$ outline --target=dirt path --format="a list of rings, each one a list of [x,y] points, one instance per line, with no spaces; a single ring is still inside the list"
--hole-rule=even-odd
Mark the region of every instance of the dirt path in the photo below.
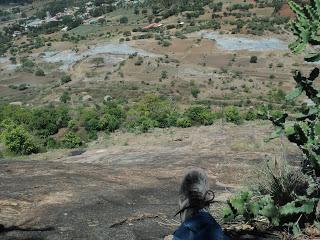
[[[48,160],[26,160],[20,161],[6,160],[0,161],[0,223],[7,227],[15,225],[24,228],[31,228],[39,231],[13,231],[0,235],[0,239],[60,239],[124,239],[128,240],[135,239],[139,240],[162,239],[173,231],[179,218],[173,218],[174,213],[177,209],[177,197],[180,178],[188,167],[199,166],[207,169],[212,189],[217,192],[217,199],[223,200],[256,170],[256,166],[266,159],[271,159],[277,155],[279,144],[275,142],[269,144],[261,145],[265,135],[270,129],[270,125],[260,123],[254,126],[248,125],[238,127],[230,125],[222,129],[219,123],[211,127],[205,127],[186,129],[175,129],[175,134],[169,134],[170,130],[157,130],[149,135],[121,134],[115,134],[110,140],[112,144],[105,148],[87,150],[81,155],[70,157],[53,157]],[[295,160],[296,149],[289,146],[286,152],[289,159]],[[125,140],[127,144],[120,146],[121,140]],[[39,230],[46,227],[54,228]]]

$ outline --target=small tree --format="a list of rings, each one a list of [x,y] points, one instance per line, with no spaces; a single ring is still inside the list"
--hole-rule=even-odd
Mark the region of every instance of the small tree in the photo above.
[[[38,68],[35,73],[36,76],[45,76],[45,74],[43,70],[39,68]]]
[[[71,100],[70,94],[69,91],[64,91],[60,98],[60,100],[61,102],[66,103]]]
[[[6,122],[8,123],[3,123],[3,127],[4,129],[1,135],[1,137],[2,141],[9,151],[15,154],[29,155],[30,154],[39,152],[39,148],[30,133],[21,125],[17,125],[11,122]]]
[[[227,122],[231,122],[236,124],[240,124],[244,121],[243,120],[238,109],[237,108],[233,106],[229,106],[224,109],[224,114]]]
[[[68,148],[76,148],[81,147],[83,143],[82,142],[79,136],[72,132],[68,132],[68,134],[67,132],[61,142],[63,147]]]
[[[120,23],[123,24],[127,24],[128,22],[128,17],[124,16],[120,18]]]
[[[191,93],[194,98],[197,98],[200,93],[200,89],[198,87],[194,86],[192,87],[191,88]]]
[[[258,60],[257,56],[251,56],[250,61],[250,63],[257,63],[257,59]]]
[[[103,57],[96,57],[92,59],[91,62],[97,67],[98,67],[104,64],[105,62]]]
[[[64,84],[69,82],[72,81],[71,76],[69,75],[65,75],[61,77],[61,84]]]

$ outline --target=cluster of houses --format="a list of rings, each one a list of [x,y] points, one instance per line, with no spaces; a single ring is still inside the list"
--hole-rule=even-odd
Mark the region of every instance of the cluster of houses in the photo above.
[[[36,28],[48,23],[61,21],[62,18],[66,16],[75,16],[76,12],[77,12],[81,9],[78,7],[74,7],[70,8],[65,8],[63,12],[58,12],[55,16],[51,16],[50,12],[47,12],[46,17],[43,19],[36,18],[38,19],[27,20],[24,26],[26,32],[31,28]],[[90,14],[90,11],[94,9],[95,8],[94,3],[90,1],[86,3],[85,8],[85,12],[78,15],[78,17],[82,19],[84,24],[91,24],[97,22],[97,19],[93,18]],[[23,33],[19,31],[15,31],[13,34],[13,37],[17,37],[21,35]],[[63,31],[67,31],[68,29],[69,28],[65,27],[61,30]]]
[[[27,32],[32,28],[36,28],[48,23],[53,22],[57,22],[61,21],[63,17],[68,16],[72,16],[73,18],[80,9],[79,7],[74,7],[70,8],[65,8],[63,12],[59,12],[53,16],[52,17],[49,11],[46,13],[46,17],[43,19],[28,19],[24,25],[23,25],[25,33],[26,32]],[[90,15],[90,12],[96,8],[93,2],[89,1],[89,2],[85,3],[85,10],[84,12],[77,15],[77,17],[81,18],[83,20],[83,24],[95,24],[95,23],[99,22],[99,18],[103,18],[105,17],[101,17],[95,18]],[[133,5],[140,2],[141,4],[141,0],[120,0],[115,2],[112,4],[116,6],[121,4],[128,5]],[[153,23],[143,28],[144,30],[148,30],[163,27],[163,24],[159,23]],[[22,33],[21,31],[16,31],[13,33],[13,37],[17,37],[23,34]],[[60,30],[63,31],[67,31],[69,27],[65,27]]]

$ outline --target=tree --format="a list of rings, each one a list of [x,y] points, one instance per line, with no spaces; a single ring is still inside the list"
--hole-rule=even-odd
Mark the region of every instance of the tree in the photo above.
[[[250,63],[257,63],[257,59],[258,60],[257,56],[251,56],[250,61]]]
[[[60,100],[61,102],[66,103],[71,100],[70,94],[69,91],[64,91],[60,98]]]
[[[1,137],[2,141],[9,151],[15,154],[29,155],[30,154],[39,152],[39,148],[30,133],[21,125],[14,124],[13,122],[7,122],[2,124],[4,129],[1,135]]]
[[[123,24],[129,23],[128,22],[128,17],[124,16],[120,18],[120,23]]]
[[[43,70],[39,68],[38,68],[35,73],[36,76],[45,76],[45,74]]]
[[[83,143],[82,142],[80,137],[74,133],[72,132],[67,132],[63,138],[61,144],[62,142],[62,146],[66,148],[76,148],[81,147]]]
[[[98,67],[104,64],[105,62],[103,57],[96,57],[92,59],[91,62],[97,67]]]
[[[71,76],[69,75],[65,75],[61,77],[61,84],[64,84],[69,82],[72,81]]]

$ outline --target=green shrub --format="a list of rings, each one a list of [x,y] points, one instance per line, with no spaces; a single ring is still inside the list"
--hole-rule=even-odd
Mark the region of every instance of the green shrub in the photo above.
[[[69,130],[74,132],[78,129],[79,123],[75,120],[73,119],[68,122],[68,126],[67,126]]]
[[[3,143],[9,151],[15,154],[29,155],[30,154],[39,152],[39,148],[37,144],[31,134],[21,125],[17,125],[11,122],[8,122],[2,125],[4,129],[1,134],[1,138]]]
[[[162,42],[162,46],[165,47],[169,47],[171,44],[171,42],[167,40],[163,40]]]
[[[52,137],[49,137],[46,142],[45,145],[47,149],[56,149],[60,147],[60,145],[58,141]]]
[[[120,23],[123,24],[129,23],[128,22],[128,17],[124,16],[120,18]]]
[[[184,114],[187,118],[191,120],[193,124],[210,125],[212,125],[213,124],[215,119],[217,119],[217,114],[211,111],[209,108],[201,106],[192,106],[186,110]]]
[[[95,118],[90,118],[92,119],[87,119],[89,120],[85,121],[84,125],[85,129],[89,132],[95,131],[95,132],[99,130],[100,130],[99,120]]]
[[[45,74],[43,70],[39,68],[35,71],[35,75],[38,76],[45,76]]]
[[[243,120],[238,109],[237,108],[233,106],[229,106],[224,109],[224,112],[225,118],[227,122],[231,122],[236,124],[240,124],[244,121]]]
[[[72,132],[67,132],[63,138],[61,142],[61,146],[65,148],[76,148],[81,147],[83,143],[82,142],[79,136]]]
[[[197,98],[199,93],[200,93],[200,89],[198,87],[194,86],[192,87],[191,88],[191,93],[194,98]]]
[[[64,91],[60,98],[60,100],[61,102],[66,103],[71,100],[70,94],[69,91]]]
[[[49,136],[57,133],[60,128],[67,127],[68,123],[70,120],[70,116],[67,108],[65,107],[59,107],[50,106],[46,107],[42,107],[33,109],[30,121],[27,126],[32,130],[36,132],[35,133],[43,138],[45,138]]]
[[[161,76],[160,79],[167,79],[168,77],[168,72],[164,70],[161,72]]]
[[[61,77],[61,84],[64,84],[69,82],[72,81],[71,76],[69,75],[65,75]]]
[[[248,121],[252,121],[257,119],[258,118],[258,114],[256,110],[255,109],[251,109],[244,114],[244,119]]]
[[[113,115],[109,114],[104,114],[100,120],[99,122],[99,126],[100,130],[104,130],[112,132],[116,130],[120,127],[121,122],[120,119]]]
[[[250,61],[250,63],[257,63],[258,57],[256,56],[251,56]]]
[[[22,58],[21,60],[21,64],[24,70],[25,69],[32,69],[35,65],[33,61],[27,58]]]
[[[29,88],[29,86],[25,83],[23,83],[19,85],[18,88],[19,91],[23,91]]]
[[[183,128],[187,128],[192,126],[192,123],[190,119],[186,117],[181,117],[177,119],[176,124],[177,126]]]
[[[151,129],[157,126],[157,122],[151,119],[146,117],[142,117],[139,121],[139,130],[144,133],[148,132]]]
[[[127,121],[127,125],[129,128],[133,128],[137,125],[145,118],[150,119],[154,121],[151,125],[163,128],[168,127],[175,125],[176,121],[178,117],[177,111],[175,106],[170,100],[162,99],[158,96],[153,94],[147,94],[137,103],[128,111]]]

